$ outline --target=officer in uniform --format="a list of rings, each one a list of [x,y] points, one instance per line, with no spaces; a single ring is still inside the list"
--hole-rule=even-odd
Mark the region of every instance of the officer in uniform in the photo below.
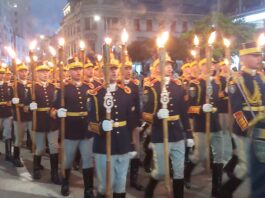
[[[259,120],[260,114],[264,120],[265,91],[265,81],[264,74],[257,71],[261,68],[262,56],[262,50],[258,47],[256,42],[242,44],[240,52],[240,60],[242,64],[241,70],[233,76],[233,81],[230,82],[229,87],[229,96],[230,98],[233,116],[235,120],[233,127],[233,131],[235,134],[235,141],[237,149],[237,153],[239,161],[235,169],[234,174],[222,187],[222,197],[231,197],[236,188],[238,187],[247,176],[249,168],[248,163],[250,159],[250,171],[252,193],[251,197],[263,197],[265,192],[264,189],[265,163],[265,155],[264,151],[265,145],[264,141],[265,129],[265,125],[263,120]],[[248,133],[252,137],[248,138]],[[250,150],[250,158],[248,156]]]
[[[87,129],[87,101],[88,99],[87,92],[89,88],[86,84],[82,83],[83,64],[75,60],[71,59],[68,65],[68,72],[71,78],[71,80],[64,87],[64,93],[65,107],[60,107],[60,101],[61,95],[58,93],[55,105],[55,110],[53,110],[53,115],[57,114],[59,118],[65,117],[65,133],[64,146],[64,162],[65,176],[62,183],[61,189],[61,193],[64,197],[69,195],[69,182],[72,165],[74,160],[77,149],[80,151],[82,160],[82,169],[84,185],[84,197],[89,198],[94,197],[93,192],[93,155],[92,151],[93,139],[92,134]]]
[[[206,113],[210,113],[210,144],[212,149],[213,157],[212,187],[212,196],[219,196],[222,180],[223,158],[223,136],[218,119],[218,115],[216,106],[219,99],[218,94],[218,88],[216,83],[208,72],[206,64],[206,59],[202,59],[199,63],[201,74],[199,78],[191,81],[189,89],[189,107],[188,112],[193,119],[194,123],[194,132],[195,148],[194,153],[190,157],[191,162],[185,167],[185,184],[187,188],[190,188],[190,178],[192,171],[196,165],[204,160],[206,156],[205,147]],[[210,99],[210,103],[208,104],[205,103],[206,95],[206,90],[211,92]],[[206,88],[206,81],[209,80],[209,74],[210,76],[210,81],[208,87]]]
[[[12,98],[13,108],[14,121],[13,122],[14,126],[15,140],[14,147],[13,160],[14,166],[18,167],[22,167],[24,166],[20,158],[20,148],[24,139],[25,132],[29,131],[29,133],[31,133],[32,123],[32,118],[31,114],[28,110],[28,106],[27,105],[30,99],[30,85],[27,79],[28,77],[28,68],[25,64],[21,64],[17,66],[17,73],[18,77],[17,86],[17,98]],[[17,117],[15,106],[16,105],[18,105],[20,117],[20,122],[18,122]]]
[[[103,85],[93,90],[88,91],[89,95],[88,115],[89,125],[88,127],[90,131],[96,133],[94,143],[93,149],[95,156],[95,164],[98,182],[98,197],[105,197],[106,189],[106,137],[105,132],[110,131],[111,135],[111,167],[110,171],[111,175],[111,184],[113,191],[113,198],[124,198],[126,195],[126,178],[130,160],[131,142],[131,132],[135,127],[132,122],[134,109],[131,103],[131,89],[125,85],[119,84],[117,83],[119,71],[118,69],[120,64],[118,60],[112,58],[109,66],[110,71],[109,75],[110,83],[108,89]],[[106,120],[106,109],[104,106],[104,98],[107,91],[113,98],[113,106],[111,110],[111,120]]]
[[[7,83],[8,83],[8,85],[12,86],[12,82],[11,81],[12,77],[12,73],[9,68],[6,68],[4,81]]]
[[[54,85],[49,82],[49,67],[46,65],[38,65],[36,68],[37,77],[37,81],[35,84],[35,92],[36,100],[31,102],[29,105],[30,110],[36,110],[37,116],[36,124],[35,141],[36,149],[34,154],[33,163],[33,179],[41,179],[40,164],[42,155],[45,150],[46,146],[46,137],[47,135],[47,140],[50,153],[51,177],[51,181],[56,184],[60,184],[60,179],[58,173],[58,140],[59,134],[58,127],[58,123],[55,119],[50,116],[50,112],[54,102],[56,93],[58,91]]]
[[[5,70],[6,69],[0,66],[0,128],[3,128],[3,135],[5,142],[5,160],[10,161],[12,161],[11,146],[12,148],[12,140],[11,129],[12,119],[11,100],[13,95],[13,91],[12,87],[7,84],[9,83],[4,82]]]
[[[184,91],[179,80],[175,80],[171,79],[172,73],[173,72],[172,65],[173,61],[168,57],[166,58],[165,73],[165,80],[166,88],[169,93],[169,100],[168,109],[163,109],[160,102],[161,84],[161,79],[158,78],[145,86],[144,93],[144,103],[142,116],[145,121],[152,124],[151,140],[153,144],[154,159],[155,167],[151,174],[149,182],[145,191],[145,197],[148,198],[153,197],[154,190],[159,180],[163,179],[165,174],[163,144],[163,134],[162,119],[167,119],[168,123],[168,127],[169,155],[172,162],[173,172],[173,189],[174,197],[184,197],[184,166],[185,144],[183,134],[183,132],[186,133],[188,144],[194,144],[187,113],[187,106],[184,100]],[[159,60],[157,59],[153,64],[157,72],[159,72]]]
[[[134,117],[131,122],[136,122],[132,125],[137,126],[132,132],[132,146],[134,151],[139,152],[140,140],[140,136],[139,138],[140,132],[141,121],[140,104],[139,81],[137,79],[133,79],[132,76],[132,62],[130,61],[128,56],[126,56],[126,60],[124,64],[121,68],[121,73],[123,82],[120,82],[127,86],[131,89],[131,94],[133,109],[133,115]],[[140,165],[140,161],[139,154],[137,154],[131,159],[130,166],[130,185],[134,188],[140,191],[144,190],[143,189],[143,186],[139,185],[137,179],[138,181],[138,174]]]
[[[88,85],[89,87],[89,89],[94,89],[99,86],[103,84],[99,81],[94,79],[94,65],[88,58],[84,66],[84,83]]]

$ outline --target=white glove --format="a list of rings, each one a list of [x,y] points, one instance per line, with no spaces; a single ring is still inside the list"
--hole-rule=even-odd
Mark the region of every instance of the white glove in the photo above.
[[[102,127],[105,132],[111,131],[113,129],[112,125],[113,121],[108,120],[104,120],[102,123]]]
[[[12,98],[12,104],[19,104],[20,101],[19,98]]]
[[[31,110],[36,110],[38,106],[36,102],[31,102],[29,106],[30,110],[33,111]]]
[[[204,104],[203,107],[203,112],[207,113],[212,112],[213,108],[213,105],[211,104]]]
[[[193,139],[189,139],[185,140],[187,141],[187,147],[191,148],[191,146],[192,148],[195,144]]]
[[[65,118],[67,115],[66,116],[67,110],[68,109],[62,108],[61,108],[57,110],[57,116],[60,118]]]
[[[157,114],[157,117],[160,119],[165,119],[169,117],[169,113],[168,109],[160,109]]]

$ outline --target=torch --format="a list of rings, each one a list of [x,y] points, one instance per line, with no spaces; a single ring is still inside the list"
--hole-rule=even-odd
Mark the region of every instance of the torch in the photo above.
[[[56,66],[57,62],[56,55],[56,50],[51,46],[49,46],[49,50],[52,56],[53,70],[53,82],[56,83],[57,83],[56,74],[57,67]]]
[[[85,42],[81,40],[79,43],[80,53],[80,61],[84,66],[85,62]],[[82,81],[84,81],[84,67],[83,70]]]

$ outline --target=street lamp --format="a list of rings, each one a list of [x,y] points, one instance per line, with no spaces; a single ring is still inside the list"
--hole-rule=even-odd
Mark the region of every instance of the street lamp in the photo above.
[[[94,15],[93,18],[95,22],[96,20],[96,22],[101,20],[101,19],[100,15]]]

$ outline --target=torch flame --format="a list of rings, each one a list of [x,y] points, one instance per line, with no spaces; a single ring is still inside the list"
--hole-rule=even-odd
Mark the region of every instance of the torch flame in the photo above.
[[[258,39],[258,46],[263,47],[265,44],[265,37],[264,33],[261,33]]]
[[[98,62],[100,62],[102,59],[102,55],[98,54],[97,57]]]
[[[49,46],[49,50],[52,56],[55,57],[56,55],[56,50],[51,46]]]
[[[158,48],[164,48],[165,45],[168,39],[169,35],[169,33],[167,32],[163,32],[161,36],[159,38],[158,36],[156,41]]]
[[[34,40],[30,43],[29,48],[32,52],[36,47],[37,43],[37,42],[38,41]]]
[[[105,37],[105,39],[104,40],[107,45],[110,45],[112,41],[113,40],[109,37]]]
[[[84,50],[85,48],[85,42],[81,40],[79,43],[79,46],[81,50]]]
[[[5,48],[7,51],[10,57],[13,59],[16,57],[16,54],[14,50],[10,47],[5,47]]]
[[[2,67],[5,68],[7,68],[7,64],[6,63],[2,63]]]
[[[30,61],[30,57],[28,56],[26,56],[25,59],[27,63],[28,63],[32,62]]]
[[[230,42],[227,38],[224,38],[223,40],[225,47],[229,48],[227,47],[229,47],[231,43]]]
[[[122,35],[121,36],[121,40],[124,45],[128,40],[128,36],[129,38],[128,33],[126,30],[127,29],[123,29]]]
[[[194,57],[196,57],[196,51],[195,50],[191,50],[191,55]]]
[[[229,65],[229,61],[226,57],[224,60],[225,65]]]
[[[195,46],[198,46],[199,44],[199,39],[197,35],[195,35],[194,40],[195,41],[193,41]]]
[[[216,32],[215,31],[211,33],[210,36],[208,40],[208,44],[211,45],[214,43],[216,35]]]
[[[65,43],[65,39],[64,38],[60,38],[59,41],[59,46],[62,47],[63,47]]]
[[[16,64],[18,65],[22,63],[23,62],[19,59],[16,59]]]
[[[35,62],[38,60],[38,57],[35,55],[34,54],[33,59]]]

